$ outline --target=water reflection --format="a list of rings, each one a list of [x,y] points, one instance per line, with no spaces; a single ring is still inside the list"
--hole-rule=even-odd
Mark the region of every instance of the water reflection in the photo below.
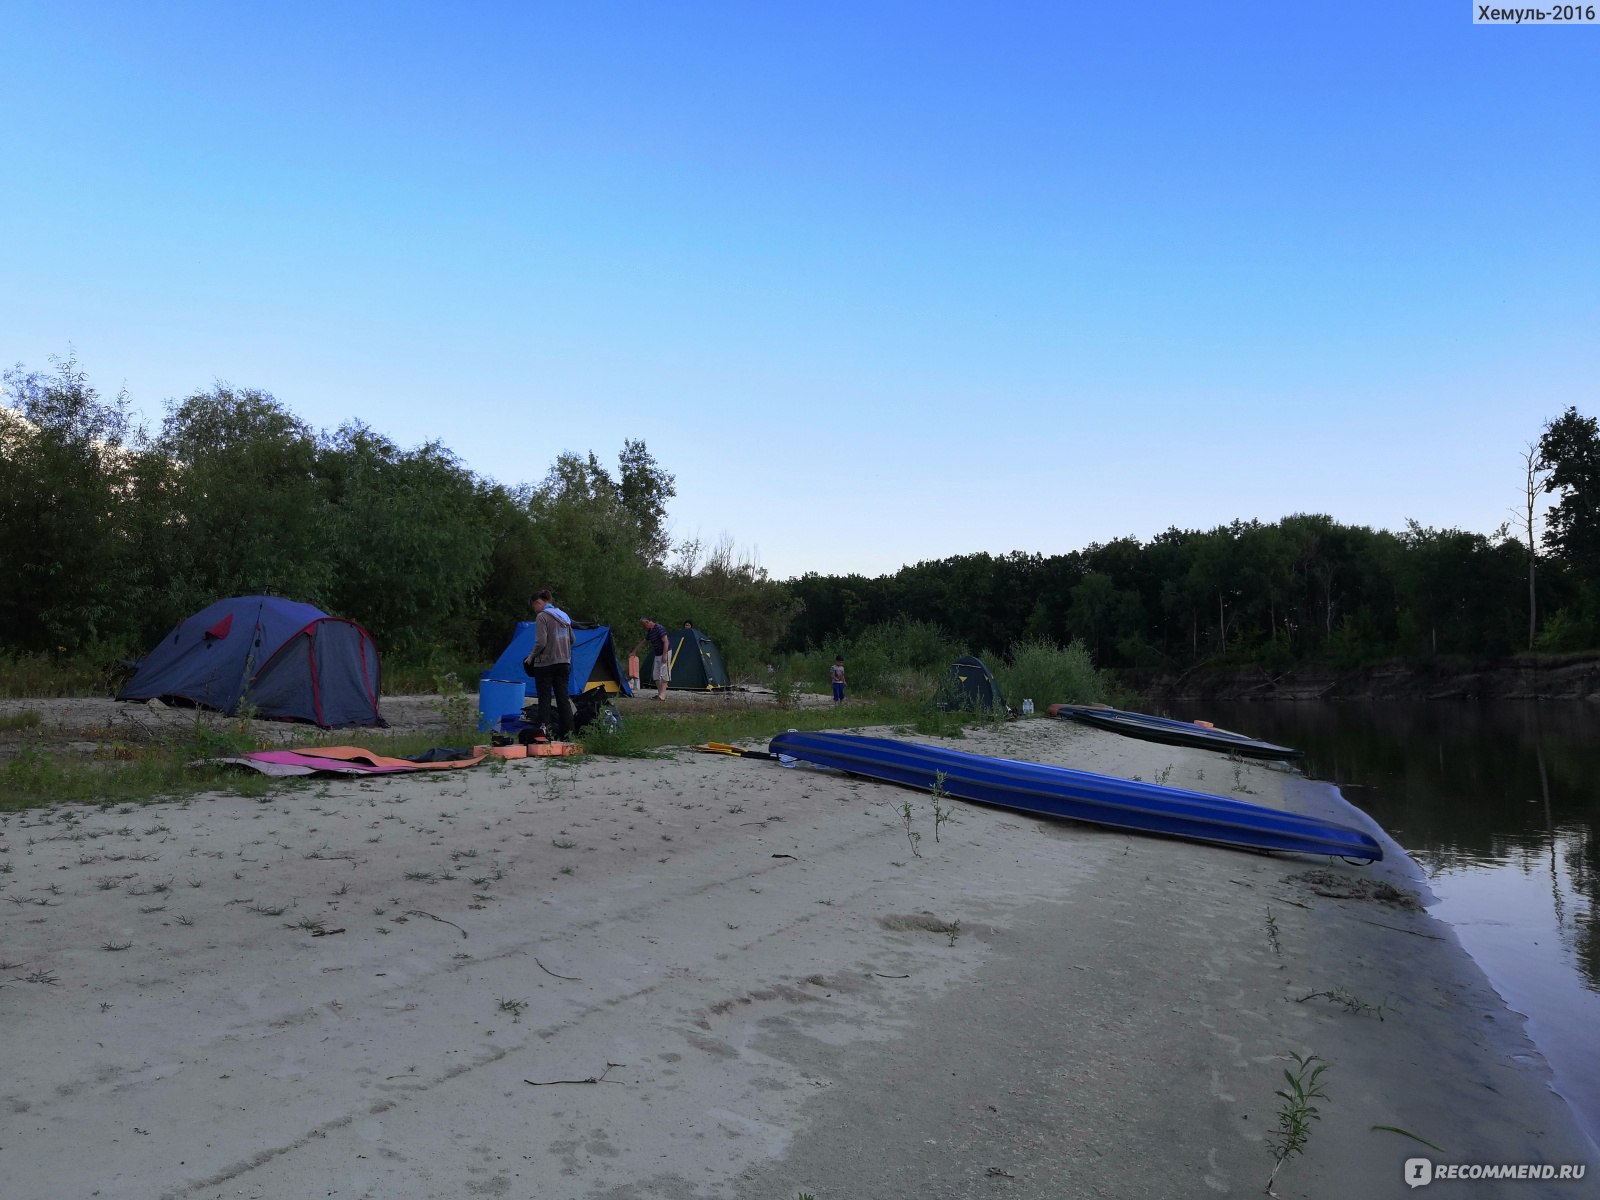
[[[1408,850],[1432,879],[1453,872],[1508,868],[1547,879],[1553,917],[1588,987],[1600,992],[1600,950],[1593,916],[1600,890],[1600,714],[1586,705],[1476,705],[1438,703],[1173,705],[1175,716],[1207,716],[1218,724],[1304,749],[1306,775],[1338,783],[1346,796],[1372,814]]]
[[[1302,767],[1309,777],[1337,782],[1346,797],[1372,815],[1421,865],[1438,900],[1433,913],[1447,921],[1508,1003],[1529,1018],[1529,1030],[1555,1068],[1557,1083],[1593,1136],[1600,1141],[1600,1051],[1591,1032],[1600,1021],[1600,783],[1600,709],[1586,704],[1480,704],[1442,701],[1423,703],[1174,703],[1169,715],[1200,719],[1306,751]]]

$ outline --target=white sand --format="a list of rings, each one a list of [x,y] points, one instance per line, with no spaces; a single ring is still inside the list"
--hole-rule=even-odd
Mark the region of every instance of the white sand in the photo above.
[[[672,760],[535,761],[420,777],[298,782],[262,802],[221,795],[127,810],[55,809],[0,817],[0,921],[0,1195],[6,1200],[223,1197],[770,1198],[1168,1196],[1259,1194],[1273,1163],[1266,1147],[1291,1050],[1332,1062],[1307,1149],[1278,1175],[1281,1196],[1402,1196],[1401,1163],[1417,1154],[1445,1161],[1591,1161],[1586,1185],[1478,1184],[1472,1196],[1582,1195],[1600,1170],[1520,1027],[1437,922],[1369,900],[1322,897],[1300,875],[1315,869],[1404,882],[1403,863],[1361,868],[1115,834],[956,803],[937,836],[928,796],[805,768],[682,752]],[[1039,719],[954,742],[960,748],[1104,771],[1299,808],[1328,810],[1338,798],[1286,771]],[[1339,989],[1384,1009],[1382,1019],[1304,995]],[[1373,1125],[1397,1125],[1445,1146],[1444,1156]],[[920,842],[914,855],[899,810],[909,799]]]

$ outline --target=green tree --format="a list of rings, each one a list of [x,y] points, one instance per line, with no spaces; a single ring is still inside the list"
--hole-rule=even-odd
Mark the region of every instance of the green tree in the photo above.
[[[135,556],[122,522],[130,499],[128,483],[131,427],[126,394],[103,400],[72,356],[54,361],[54,374],[42,375],[17,367],[4,374],[5,407],[0,410],[0,558],[0,628],[6,645],[23,650],[74,653],[94,644],[124,642],[133,635],[131,608],[124,594],[127,571]]]
[[[435,441],[405,452],[363,424],[350,422],[322,445],[317,467],[329,513],[328,552],[333,570],[325,595],[330,610],[364,623],[385,649],[411,655],[436,640],[463,647],[475,641],[472,600],[487,576],[495,539],[492,530],[482,522],[477,482],[453,454]]]
[[[221,596],[267,592],[324,605],[335,574],[329,502],[319,474],[319,444],[313,431],[266,392],[220,384],[171,404],[155,448],[171,465],[160,500],[166,509],[164,519],[152,524],[152,534],[163,543],[151,549],[173,568],[166,615],[184,615]]]
[[[638,551],[647,564],[659,567],[665,563],[670,546],[665,530],[667,502],[676,495],[674,476],[663,469],[649,453],[643,440],[626,440],[619,456],[619,472],[616,488],[617,498],[624,510],[631,515],[636,525]]]
[[[479,525],[490,534],[489,558],[472,606],[477,625],[477,648],[484,653],[497,653],[517,621],[530,618],[529,599],[535,589],[546,584],[537,567],[544,544],[533,522],[533,489],[525,485],[512,490],[498,483],[481,486],[476,497]]]
[[[1543,485],[1545,491],[1559,496],[1546,514],[1544,540],[1546,547],[1587,585],[1600,585],[1600,425],[1595,418],[1580,415],[1572,406],[1559,418],[1549,423],[1539,443],[1539,466],[1549,471]]]
[[[1433,530],[1408,520],[1407,532],[1400,537],[1401,553],[1397,570],[1402,633],[1422,640],[1426,653],[1501,654],[1514,649],[1521,581],[1521,546],[1503,537],[1493,540],[1477,533],[1454,530]]]
[[[1264,620],[1266,641],[1275,645],[1287,633],[1281,626],[1288,604],[1292,584],[1293,552],[1288,540],[1277,525],[1266,525],[1253,521],[1246,524],[1236,525],[1241,588],[1248,612],[1255,622],[1257,637]]]
[[[1074,639],[1084,639],[1092,646],[1096,663],[1104,663],[1106,656],[1106,647],[1138,628],[1141,620],[1141,606],[1137,593],[1129,589],[1118,588],[1110,576],[1100,571],[1090,571],[1072,588],[1068,624]]]
[[[532,525],[530,565],[536,582],[555,590],[559,603],[576,617],[591,619],[611,613],[606,619],[626,618],[626,610],[660,585],[639,552],[637,521],[622,503],[617,485],[592,452],[585,456],[565,452],[557,458],[543,482],[527,494],[527,512]]]
[[[1226,651],[1239,594],[1242,575],[1237,528],[1217,527],[1199,539],[1189,573],[1188,595],[1205,595],[1210,611],[1207,618],[1216,618],[1215,651],[1220,654]]]

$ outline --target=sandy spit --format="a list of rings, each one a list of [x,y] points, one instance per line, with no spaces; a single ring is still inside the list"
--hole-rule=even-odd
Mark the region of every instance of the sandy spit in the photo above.
[[[260,801],[225,795],[126,809],[61,808],[0,816],[0,1059],[0,1189],[7,1200],[535,1197],[556,1200],[793,1200],[1260,1195],[1273,1163],[1268,1147],[1292,1053],[1327,1061],[1320,1121],[1275,1184],[1281,1197],[1405,1196],[1404,1161],[1588,1163],[1590,1183],[1435,1184],[1479,1196],[1583,1195],[1600,1169],[1523,1030],[1443,926],[1374,885],[1418,886],[1400,852],[1374,869],[1128,836],[961,804],[938,823],[929,797],[819,770],[679,751],[664,760],[540,760],[413,778],[295,782]],[[1333,791],[1286,770],[1037,719],[963,738],[959,748],[1152,780],[1360,821]]]

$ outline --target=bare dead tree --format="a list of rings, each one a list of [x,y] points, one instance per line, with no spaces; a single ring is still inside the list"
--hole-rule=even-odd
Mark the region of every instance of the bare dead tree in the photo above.
[[[1525,470],[1525,491],[1523,508],[1517,515],[1523,527],[1528,556],[1528,649],[1534,649],[1537,624],[1536,591],[1537,543],[1536,539],[1537,501],[1551,472],[1550,468],[1543,464],[1539,444],[1535,442],[1526,444],[1524,456]]]

